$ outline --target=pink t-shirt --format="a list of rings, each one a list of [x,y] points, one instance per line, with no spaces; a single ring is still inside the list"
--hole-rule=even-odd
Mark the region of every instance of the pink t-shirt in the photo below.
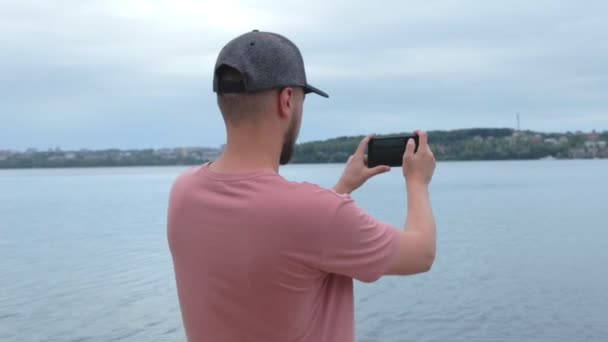
[[[207,164],[186,170],[174,183],[170,198],[168,217],[168,239],[173,258],[179,299],[188,341],[258,341],[275,342],[298,341],[331,342],[354,341],[354,315],[353,278],[366,282],[375,281],[387,271],[398,251],[398,230],[369,216],[347,195],[341,195],[313,184],[289,182],[270,169],[237,174],[218,173],[210,170]]]

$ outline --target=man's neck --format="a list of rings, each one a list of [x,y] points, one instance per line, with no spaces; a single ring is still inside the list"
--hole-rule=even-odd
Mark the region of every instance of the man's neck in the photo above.
[[[279,157],[280,151],[276,152],[263,146],[260,146],[254,143],[250,144],[238,144],[229,142],[225,147],[221,155],[211,166],[212,170],[219,172],[230,173],[236,173],[245,172],[263,169],[268,169],[273,170],[278,173],[279,165]]]

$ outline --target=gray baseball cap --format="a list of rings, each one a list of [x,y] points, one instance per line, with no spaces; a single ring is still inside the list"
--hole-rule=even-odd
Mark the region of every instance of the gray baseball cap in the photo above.
[[[328,94],[312,86],[307,83],[303,59],[301,53],[294,43],[279,34],[255,30],[238,37],[229,42],[220,52],[216,62],[213,83],[213,91],[217,93],[225,93],[254,92],[290,86],[302,86],[306,93],[315,93],[324,97],[329,97]],[[220,82],[219,75],[223,67],[233,68],[241,74],[244,82]]]

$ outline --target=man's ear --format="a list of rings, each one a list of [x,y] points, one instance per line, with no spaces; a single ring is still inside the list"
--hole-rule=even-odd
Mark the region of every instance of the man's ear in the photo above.
[[[294,102],[294,89],[290,87],[286,87],[281,90],[279,94],[279,115],[284,118],[288,118],[291,114],[293,110]]]

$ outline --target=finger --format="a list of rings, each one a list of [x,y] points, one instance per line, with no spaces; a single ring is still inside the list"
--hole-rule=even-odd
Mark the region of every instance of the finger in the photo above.
[[[376,175],[390,171],[391,168],[388,166],[384,165],[380,165],[373,168],[368,169],[368,173],[369,177],[372,177]]]
[[[376,135],[374,134],[370,134],[361,140],[355,154],[361,156],[363,156],[370,140]]]
[[[417,130],[416,133],[419,137],[419,148],[422,148],[426,150],[426,149],[428,145],[428,135],[425,131],[419,130]]]
[[[368,164],[368,156],[366,153],[363,157],[364,165],[367,166]]]
[[[414,156],[415,144],[414,139],[409,138],[407,142],[405,151],[403,159],[410,159]]]

